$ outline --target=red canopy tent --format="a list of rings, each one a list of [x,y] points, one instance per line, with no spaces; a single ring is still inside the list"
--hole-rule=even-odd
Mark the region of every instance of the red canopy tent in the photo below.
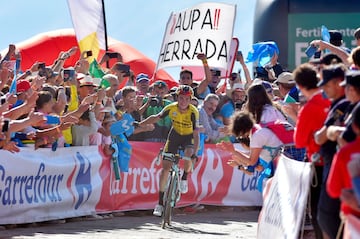
[[[77,46],[77,42],[74,31],[73,29],[62,29],[43,33],[42,33],[22,42],[15,44],[17,49],[21,51],[22,61],[21,69],[25,70],[29,68],[37,61],[44,62],[48,65],[52,65],[55,60],[61,51],[66,51],[72,47]],[[136,75],[140,73],[144,73],[148,74],[150,78],[153,78],[154,71],[156,66],[155,62],[134,48],[127,44],[110,38],[108,44],[109,51],[118,52],[123,56],[124,63],[129,64],[131,69],[134,73]],[[155,80],[162,80],[166,82],[170,88],[179,84],[164,70],[159,70],[156,74],[156,79],[152,79],[152,83]],[[66,60],[65,67],[74,66],[80,55],[79,51],[70,58]],[[1,52],[3,56],[7,53],[7,48]],[[110,68],[114,62],[110,61]],[[102,56],[103,52],[99,54]]]

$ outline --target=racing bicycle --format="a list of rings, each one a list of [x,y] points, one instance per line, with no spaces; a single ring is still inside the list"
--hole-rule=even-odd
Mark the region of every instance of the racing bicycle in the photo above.
[[[169,174],[168,180],[167,187],[165,191],[163,200],[164,204],[164,211],[162,215],[162,228],[165,229],[166,225],[171,226],[171,221],[173,212],[173,208],[175,207],[177,202],[179,201],[181,196],[180,185],[180,172],[179,163],[180,159],[188,160],[192,160],[191,158],[183,157],[182,158],[183,152],[180,148],[177,154],[167,153],[163,153],[161,149],[160,153],[163,159],[172,162],[172,165]],[[159,159],[161,157],[158,157],[158,161]]]

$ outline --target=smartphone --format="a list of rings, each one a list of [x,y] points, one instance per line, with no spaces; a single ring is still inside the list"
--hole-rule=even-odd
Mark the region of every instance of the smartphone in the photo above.
[[[108,52],[105,54],[107,54],[109,58],[117,58],[118,57],[118,53],[116,52]]]
[[[92,51],[90,50],[88,51],[86,51],[86,57],[89,57],[93,55]]]
[[[9,124],[10,120],[8,119],[4,119],[3,121],[2,132],[7,132],[9,128]]]
[[[39,63],[38,66],[39,71],[41,69],[45,69],[46,65],[45,67],[45,63]]]
[[[64,69],[63,72],[64,77],[63,75],[63,81],[66,82],[71,79],[74,78],[75,74],[75,70],[73,69]]]
[[[306,55],[310,58],[314,55],[317,50],[317,47],[313,45],[310,45],[305,51]]]
[[[1,97],[0,99],[1,103],[1,105],[5,104],[6,100],[6,98],[5,97]]]

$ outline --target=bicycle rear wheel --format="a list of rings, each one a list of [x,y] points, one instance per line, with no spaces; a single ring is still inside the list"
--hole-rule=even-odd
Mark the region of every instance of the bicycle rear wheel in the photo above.
[[[171,225],[172,210],[175,205],[175,192],[177,185],[177,181],[175,172],[171,172],[169,185],[168,186],[164,199],[164,211],[163,215],[162,228],[165,228],[166,224]]]

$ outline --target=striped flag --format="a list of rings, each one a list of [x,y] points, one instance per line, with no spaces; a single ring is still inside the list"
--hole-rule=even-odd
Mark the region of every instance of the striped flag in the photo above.
[[[14,96],[17,92],[17,74],[18,62],[16,61],[14,65],[14,69],[13,71],[14,75],[13,80],[11,84],[9,89],[9,93],[14,94]]]
[[[103,13],[103,4],[102,0],[68,0],[68,4],[74,28],[79,47],[81,52],[92,50],[93,55],[87,59],[90,63],[97,58],[101,49],[106,50],[105,22],[104,21],[105,17]]]

